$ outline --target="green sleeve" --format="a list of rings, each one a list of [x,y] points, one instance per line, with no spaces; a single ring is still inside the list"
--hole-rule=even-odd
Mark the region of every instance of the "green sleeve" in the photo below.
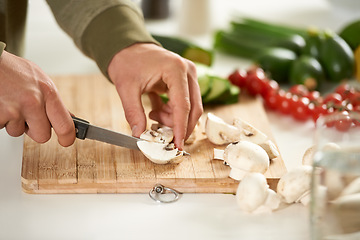
[[[103,74],[108,77],[107,70],[109,64],[114,55],[121,50],[137,42],[149,42],[158,44],[147,31],[144,25],[144,20],[141,12],[135,4],[130,0],[79,0],[75,1],[69,0],[46,0],[53,12],[56,19],[61,28],[72,38],[79,49],[86,55],[95,60]]]
[[[6,46],[6,44],[5,43],[0,41],[0,56],[1,56]]]

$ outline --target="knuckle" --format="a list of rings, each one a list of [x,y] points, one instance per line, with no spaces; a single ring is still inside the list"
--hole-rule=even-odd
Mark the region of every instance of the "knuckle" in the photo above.
[[[49,129],[41,132],[39,132],[34,135],[30,136],[35,142],[40,143],[46,143],[51,137],[51,130]]]

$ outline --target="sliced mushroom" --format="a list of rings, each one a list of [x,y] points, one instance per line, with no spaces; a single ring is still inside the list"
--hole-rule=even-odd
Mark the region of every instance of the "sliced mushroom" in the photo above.
[[[302,164],[304,165],[308,165],[312,166],[313,164],[313,160],[314,154],[316,150],[316,145],[309,147],[305,152],[302,159]],[[322,150],[336,150],[340,149],[340,146],[338,144],[331,142],[329,142],[323,146]]]
[[[284,202],[288,203],[303,202],[303,204],[308,204],[308,201],[304,199],[302,202],[303,197],[309,199],[310,186],[311,182],[312,167],[306,165],[294,169],[288,172],[280,178],[277,187],[277,191],[278,195],[282,198]]]
[[[224,153],[224,161],[230,165],[231,169],[230,173],[230,177],[236,180],[242,180],[247,173],[252,172],[265,173],[269,167],[269,163],[268,156],[264,149],[258,145],[251,142],[245,141],[241,141],[234,143],[230,144],[225,148]]]
[[[259,213],[270,212],[278,208],[280,204],[280,199],[273,190],[269,189],[265,176],[259,173],[248,173],[241,181],[237,189],[236,196],[237,202],[241,210],[250,213]]]
[[[249,123],[241,119],[237,118],[235,118],[233,124],[236,127],[241,130],[241,133],[239,137],[239,140],[245,140],[259,145],[264,148],[264,150],[268,153],[269,157],[271,160],[279,156],[280,155],[278,150],[274,143],[270,140],[268,136],[258,129],[253,126]]]
[[[221,145],[235,142],[243,140],[251,142],[257,144],[263,148],[267,152],[269,160],[271,160],[279,156],[279,151],[275,145],[264,133],[257,129],[247,122],[242,120],[238,118],[234,119],[233,125],[227,123],[222,119],[218,117],[211,113],[208,113],[205,128],[206,134],[210,142],[214,144]]]
[[[179,151],[172,143],[168,144],[169,143],[160,143],[145,141],[138,141],[137,144],[141,152],[151,161],[158,164],[176,163],[180,163],[182,161],[183,151]]]
[[[205,125],[205,129],[206,135],[210,142],[214,144],[219,145],[227,144],[238,141],[239,140],[239,136],[241,131],[236,127],[227,123],[222,119],[218,117],[211,113],[208,113]]]

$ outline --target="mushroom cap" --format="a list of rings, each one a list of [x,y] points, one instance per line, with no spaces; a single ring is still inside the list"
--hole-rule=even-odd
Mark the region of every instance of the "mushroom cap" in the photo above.
[[[268,187],[267,182],[265,176],[259,173],[249,173],[241,180],[238,186],[236,195],[237,202],[241,210],[248,212],[253,212],[266,201],[268,194]]]
[[[205,131],[206,135],[210,142],[217,145],[221,145],[229,143],[238,141],[240,136],[241,130],[234,126],[227,123],[222,119],[211,113],[208,113],[205,125]]]
[[[292,203],[300,200],[301,196],[303,196],[306,192],[310,190],[311,176],[313,168],[307,165],[303,165],[288,172],[280,178],[277,187],[277,192],[283,199],[287,203]]]
[[[258,145],[254,143],[246,141],[240,141],[235,143],[229,144],[225,149],[224,156],[224,160],[233,168],[239,169],[248,172],[255,172],[264,173],[268,170],[269,166],[269,160],[268,155],[264,149]]]
[[[141,152],[151,161],[158,164],[177,163],[181,162],[179,161],[182,155],[183,157],[183,152],[178,150],[177,148],[171,149],[172,150],[167,150],[167,148],[168,144],[144,141],[138,141],[137,144]]]

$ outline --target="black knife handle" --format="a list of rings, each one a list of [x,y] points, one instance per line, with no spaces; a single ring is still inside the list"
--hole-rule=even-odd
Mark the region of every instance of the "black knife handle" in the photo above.
[[[76,137],[83,140],[86,138],[87,131],[89,127],[89,122],[80,118],[78,118],[74,116],[72,116],[72,118],[74,122],[76,130]]]

